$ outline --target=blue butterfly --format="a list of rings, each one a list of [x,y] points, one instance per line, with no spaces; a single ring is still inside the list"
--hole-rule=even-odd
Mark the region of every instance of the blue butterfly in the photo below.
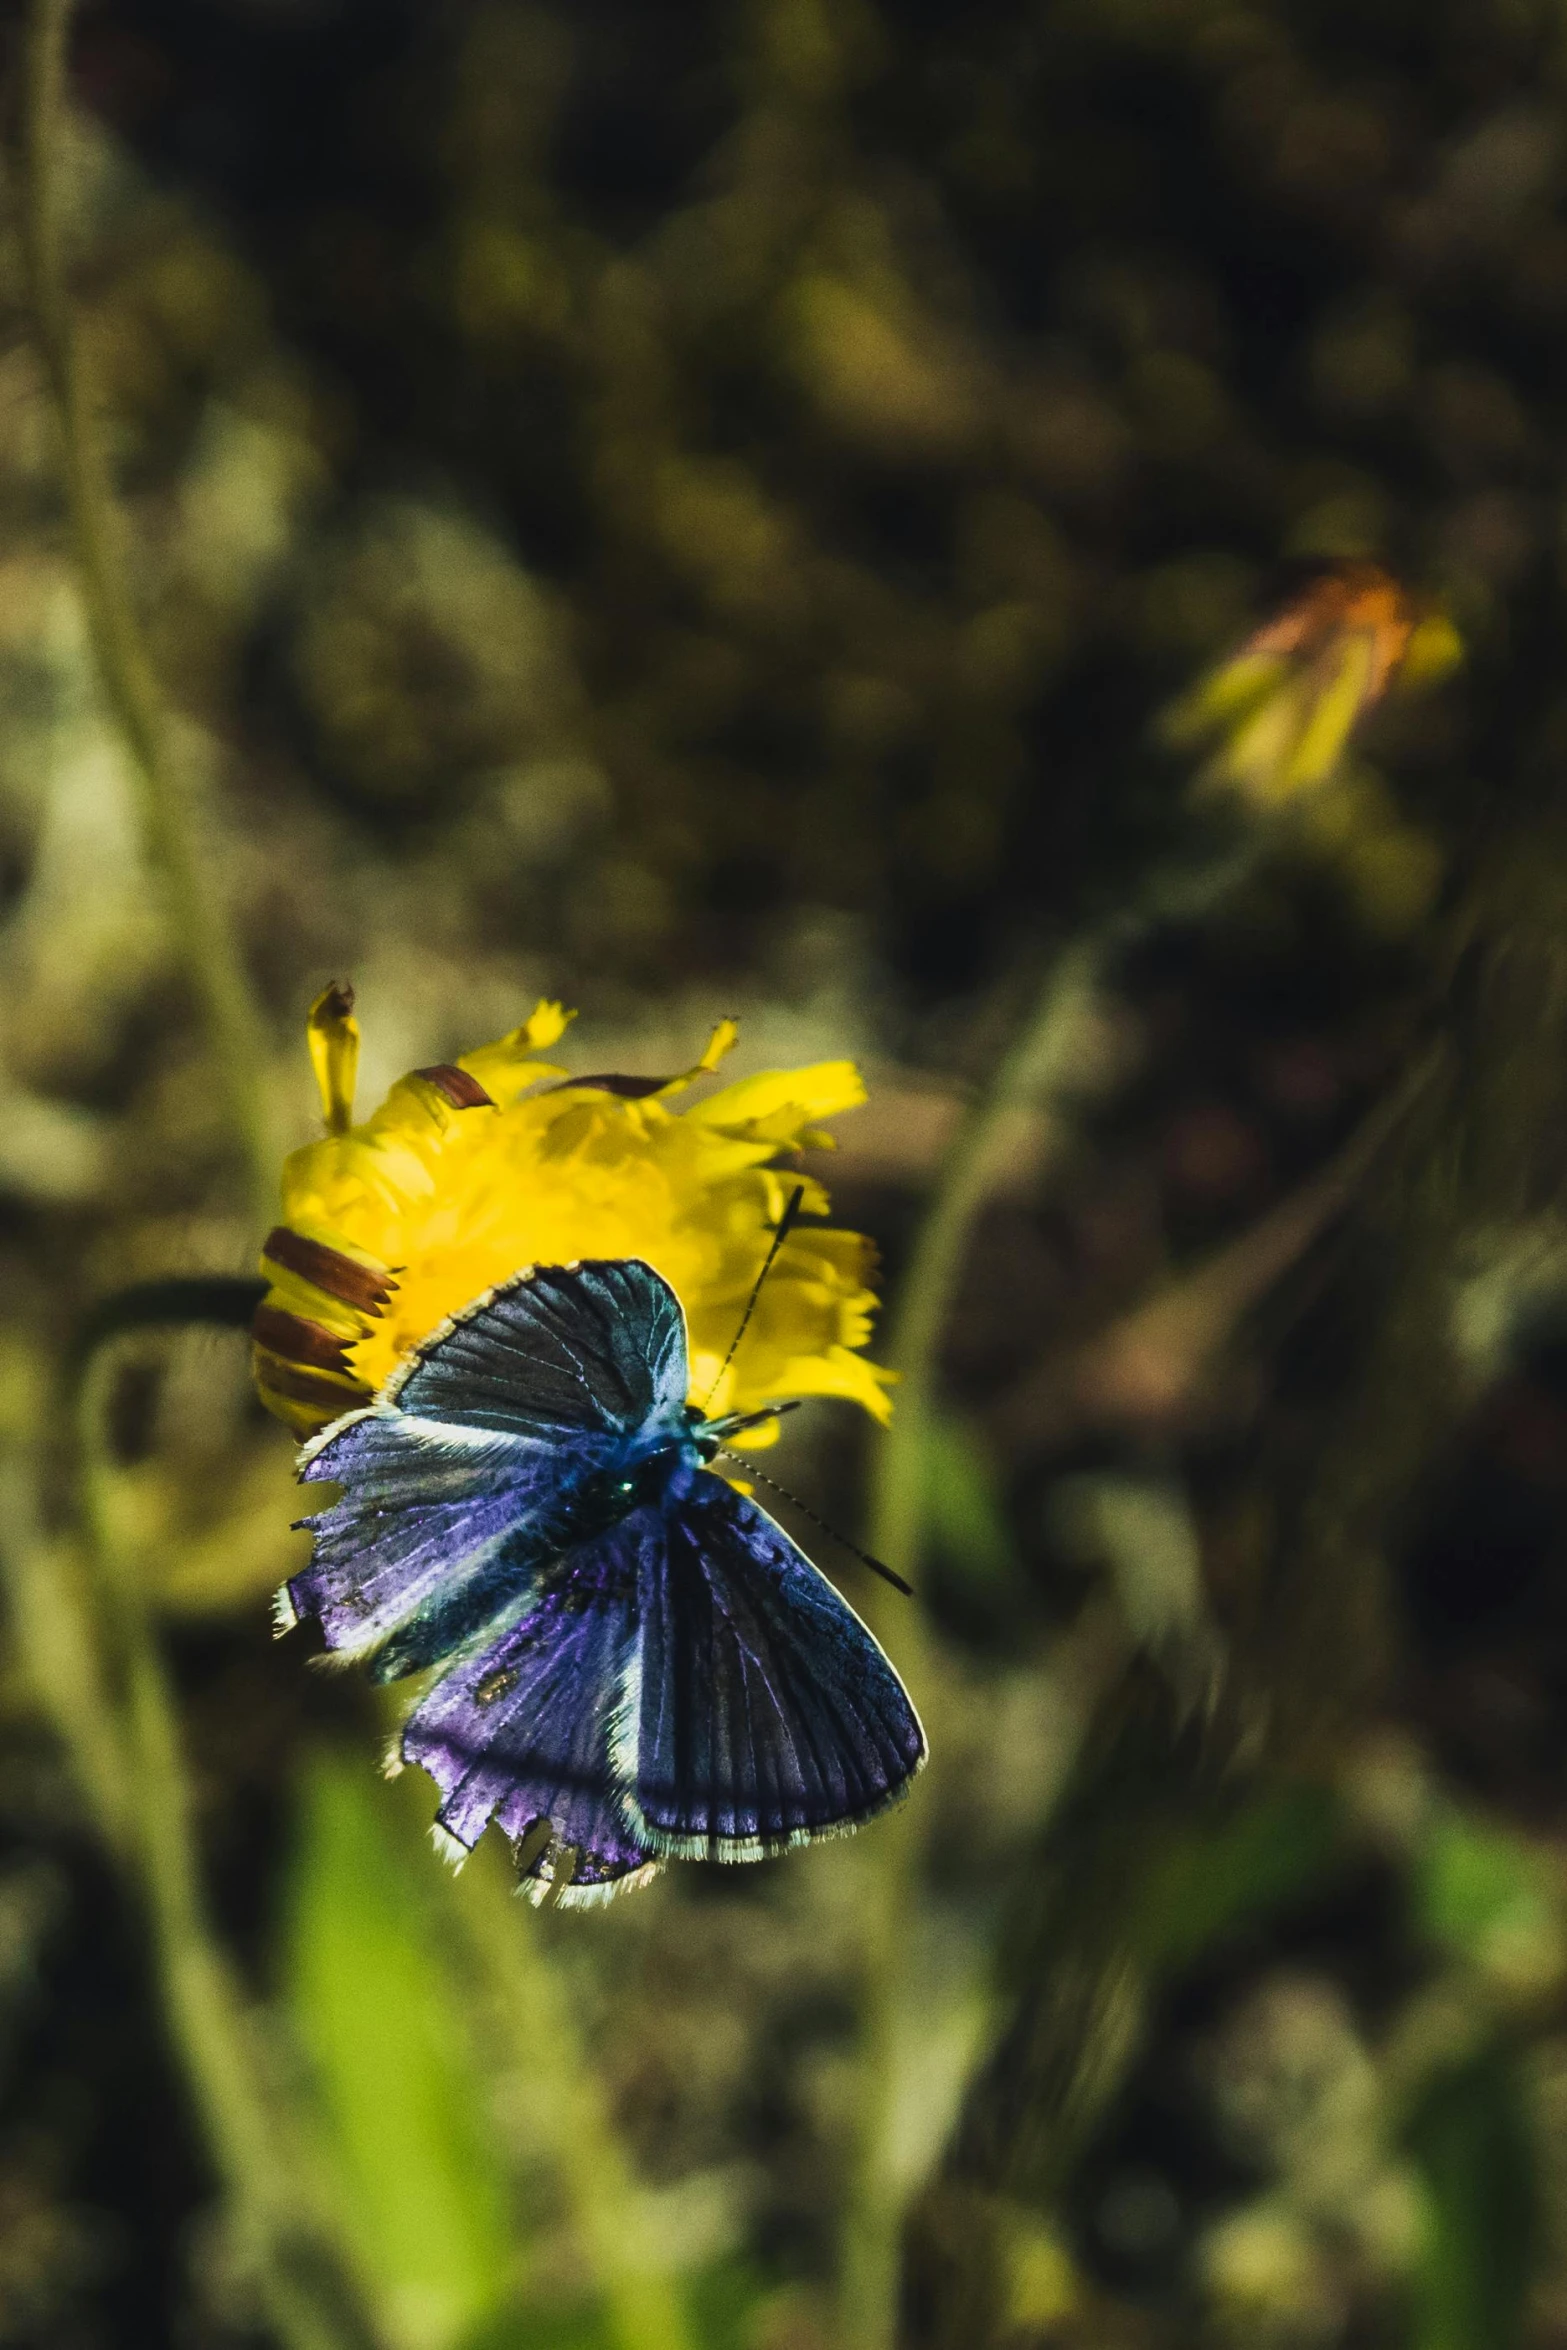
[[[303,1523],[315,1536],[311,1564],[278,1593],[278,1629],[314,1617],[338,1657],[364,1660],[374,1681],[445,1667],[408,1717],[394,1764],[419,1763],[438,1785],[437,1842],[459,1859],[493,1818],[512,1842],[523,1887],[537,1901],[586,1906],[648,1880],[668,1858],[750,1861],[857,1828],[897,1801],[926,1757],[923,1730],[899,1678],[869,1630],[768,1513],[708,1468],[724,1438],[769,1413],[708,1419],[688,1401],[687,1327],[677,1295],[647,1263],[631,1258],[534,1269],[489,1291],[431,1336],[370,1405],[339,1420],[301,1452],[300,1479],[341,1484],[344,1498]]]

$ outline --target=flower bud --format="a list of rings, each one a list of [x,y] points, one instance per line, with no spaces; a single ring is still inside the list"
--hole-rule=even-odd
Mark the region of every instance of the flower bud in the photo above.
[[[1452,623],[1439,613],[1419,614],[1397,582],[1374,564],[1350,563],[1318,576],[1166,714],[1163,735],[1176,748],[1213,745],[1199,782],[1206,788],[1233,789],[1259,811],[1276,809],[1326,783],[1338,772],[1355,728],[1396,682],[1421,686],[1446,673],[1462,655]]]

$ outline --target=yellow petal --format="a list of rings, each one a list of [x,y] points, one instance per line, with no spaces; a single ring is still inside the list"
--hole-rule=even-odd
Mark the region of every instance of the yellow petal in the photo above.
[[[457,1065],[475,1077],[498,1106],[508,1106],[519,1094],[540,1080],[564,1078],[567,1072],[539,1062],[533,1056],[557,1041],[576,1014],[553,1000],[541,999],[526,1022],[495,1042],[460,1056]]]
[[[332,982],[313,1002],[307,1018],[307,1040],[328,1131],[333,1136],[345,1134],[352,1123],[361,1031],[353,1015],[354,991],[348,983]]]
[[[1285,789],[1320,784],[1335,771],[1353,727],[1366,705],[1375,649],[1367,636],[1349,638],[1340,651],[1331,680],[1316,697],[1288,765]]]
[[[855,1064],[847,1060],[821,1063],[797,1070],[763,1072],[733,1084],[686,1113],[687,1121],[727,1134],[779,1141],[791,1138],[820,1119],[857,1106],[866,1099],[864,1083]]]
[[[659,1099],[685,1089],[701,1076],[713,1072],[739,1039],[739,1025],[733,1018],[724,1018],[716,1024],[698,1061],[690,1068],[670,1080],[659,1089]]]
[[[882,1425],[889,1423],[893,1406],[887,1390],[890,1375],[842,1346],[833,1346],[823,1355],[794,1357],[786,1367],[786,1378],[779,1392],[802,1397],[836,1398],[856,1402]]]
[[[1279,657],[1241,652],[1206,675],[1190,693],[1180,698],[1165,714],[1160,726],[1164,739],[1174,747],[1182,748],[1236,723],[1275,691],[1287,674],[1287,666]]]
[[[1414,691],[1436,682],[1462,663],[1464,656],[1463,642],[1456,627],[1444,612],[1432,612],[1423,617],[1414,627],[1405,650],[1398,681],[1401,688]]]
[[[738,1041],[739,1031],[738,1021],[727,1017],[716,1023],[698,1064],[705,1071],[714,1071]]]
[[[540,999],[524,1028],[528,1049],[534,1052],[546,1049],[560,1038],[575,1015],[575,1011],[568,1011],[560,1001]]]

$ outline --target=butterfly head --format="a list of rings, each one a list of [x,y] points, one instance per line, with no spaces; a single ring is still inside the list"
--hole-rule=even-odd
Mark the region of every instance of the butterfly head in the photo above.
[[[731,1434],[769,1419],[793,1405],[783,1404],[754,1412],[707,1420],[699,1406],[687,1403],[677,1421],[665,1421],[644,1432],[635,1449],[582,1481],[571,1498],[570,1519],[573,1538],[581,1540],[590,1532],[605,1531],[641,1508],[666,1511],[683,1501],[699,1473],[715,1459]]]

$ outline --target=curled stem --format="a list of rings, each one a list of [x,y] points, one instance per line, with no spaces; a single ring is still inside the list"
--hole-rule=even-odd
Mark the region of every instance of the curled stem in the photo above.
[[[100,1441],[105,1363],[100,1355],[79,1390],[77,1433],[83,1514],[96,1600],[108,1646],[123,1673],[120,1743],[127,1783],[114,1825],[137,1870],[147,1909],[163,2003],[248,2265],[258,2280],[269,2319],[288,2350],[374,2350],[377,2336],[340,2248],[301,2201],[285,2118],[263,2085],[238,1985],[211,1927],[199,1879],[189,1789],[173,1696],[140,1583],[115,1536]]]
[[[170,724],[129,591],[117,517],[101,446],[93,429],[92,398],[64,273],[62,221],[66,145],[65,66],[73,0],[32,0],[24,55],[23,240],[37,342],[60,429],[67,508],[82,596],[105,704],[128,753],[147,848],[160,879],[185,973],[197,1003],[236,1149],[242,1154],[254,1208],[265,1223],[273,1185],[262,1097],[263,1040],[253,998],[224,910],[201,868],[189,795],[175,755]]]

